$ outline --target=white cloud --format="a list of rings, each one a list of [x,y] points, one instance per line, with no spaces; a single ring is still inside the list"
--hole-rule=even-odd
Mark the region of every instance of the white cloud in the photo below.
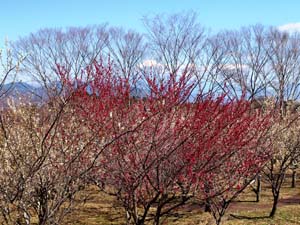
[[[300,22],[296,23],[292,23],[286,24],[279,26],[278,25],[278,29],[281,31],[292,32],[300,32]]]
[[[149,59],[145,60],[138,66],[142,68],[143,67],[163,67],[163,64],[157,62],[156,60],[152,59]]]
[[[241,64],[235,65],[237,64],[225,64],[224,66],[223,64],[223,69],[231,71],[236,70],[244,70],[249,68],[248,65],[244,64],[240,65]]]

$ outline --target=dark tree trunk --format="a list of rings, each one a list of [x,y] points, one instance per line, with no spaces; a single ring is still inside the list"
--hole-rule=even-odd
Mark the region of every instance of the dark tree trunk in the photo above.
[[[39,205],[38,221],[38,225],[43,225],[47,224],[48,216],[48,196],[47,189],[44,187],[43,187],[38,190],[39,196],[39,201],[40,207]]]
[[[296,187],[296,171],[293,171],[292,176],[292,182],[291,187],[294,188]]]
[[[221,225],[222,223],[223,215],[224,217],[226,208],[223,208],[219,213],[218,218],[216,220],[216,225]]]
[[[211,210],[209,200],[207,200],[206,199],[205,204],[204,212],[211,212]]]
[[[154,225],[159,225],[160,221],[161,211],[162,209],[159,205],[157,208],[156,214],[154,220]]]
[[[269,215],[272,219],[274,217],[277,210],[277,208],[279,197],[279,193],[275,192],[277,193],[273,193],[273,202],[272,209]]]
[[[259,174],[257,177],[257,187],[255,192],[256,194],[256,202],[259,202],[260,201],[261,187],[261,177]]]
[[[211,207],[210,200],[208,197],[205,201],[205,206],[204,211],[207,212],[211,212]],[[206,194],[208,194],[210,190],[210,185],[209,185],[206,183],[204,183],[205,187],[204,185],[204,190]]]

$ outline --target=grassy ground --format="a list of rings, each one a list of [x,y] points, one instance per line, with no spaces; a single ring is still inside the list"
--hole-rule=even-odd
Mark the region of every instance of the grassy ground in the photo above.
[[[261,196],[261,201],[258,203],[254,202],[255,198],[254,193],[249,190],[242,194],[240,198],[230,206],[224,219],[224,225],[248,225],[252,224],[263,225],[283,225],[300,224],[300,188],[290,188],[288,183],[283,188],[277,213],[274,219],[267,218],[271,208],[272,200],[271,191],[269,187],[264,186]],[[99,192],[95,189],[91,188],[89,191],[90,199],[85,204],[80,206],[78,209],[68,216],[65,225],[120,225],[124,224],[124,211],[112,197]],[[166,219],[165,224],[183,225],[214,224],[214,221],[209,213],[204,213],[202,208],[194,207],[186,207],[177,211],[174,216],[172,216]],[[247,219],[238,219],[230,215],[238,216],[251,217]]]

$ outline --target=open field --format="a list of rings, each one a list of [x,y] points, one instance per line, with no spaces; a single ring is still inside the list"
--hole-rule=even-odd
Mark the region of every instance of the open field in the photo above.
[[[286,183],[282,189],[281,196],[277,213],[274,219],[268,218],[267,217],[271,209],[272,200],[271,189],[266,186],[263,186],[261,196],[261,201],[258,203],[255,202],[255,194],[249,190],[245,191],[230,207],[223,221],[223,225],[246,225],[250,224],[265,225],[281,225],[300,224],[300,187],[290,188],[290,184]],[[85,194],[88,192],[89,196],[89,200],[68,216],[65,225],[86,225],[110,225],[125,224],[124,219],[124,213],[122,209],[114,199],[113,197],[100,193],[94,188],[90,188]],[[184,225],[214,224],[214,220],[209,213],[205,213],[201,207],[195,204],[191,203],[190,204],[181,208],[170,217],[165,219],[165,224]],[[250,217],[248,218],[235,218],[240,216]]]

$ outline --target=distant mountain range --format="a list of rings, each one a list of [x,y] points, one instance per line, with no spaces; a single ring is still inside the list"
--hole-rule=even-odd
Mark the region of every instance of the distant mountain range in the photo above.
[[[32,85],[28,83],[24,82],[12,82],[6,84],[1,88],[0,93],[1,98],[5,100],[12,99],[16,102],[20,101],[24,101],[25,98],[30,101],[33,102],[40,102],[47,97],[47,93],[44,87]]]
[[[46,88],[41,86],[42,85],[33,85],[26,82],[19,81],[19,82],[6,83],[0,91],[0,95],[2,99],[12,99],[15,101],[20,101],[18,100],[24,101],[25,97],[29,101],[38,103],[43,101],[43,100],[47,99],[48,95]],[[131,90],[131,96],[135,97],[139,97],[141,98],[146,96],[146,91],[141,88],[136,87]],[[56,86],[57,90],[61,89],[61,84],[58,82],[53,85],[55,91]],[[87,92],[89,92],[89,88],[87,88]]]

